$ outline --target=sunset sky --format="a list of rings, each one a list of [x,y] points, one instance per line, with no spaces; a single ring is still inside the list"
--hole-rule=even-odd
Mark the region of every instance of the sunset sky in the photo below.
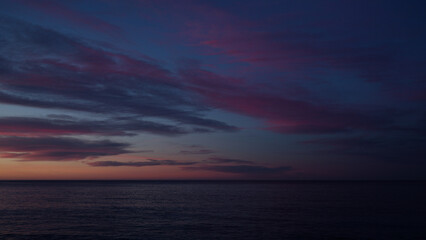
[[[101,0],[67,1],[1,0],[0,5],[0,180],[17,179],[426,179],[426,1],[354,1],[346,0],[258,1],[197,1]]]

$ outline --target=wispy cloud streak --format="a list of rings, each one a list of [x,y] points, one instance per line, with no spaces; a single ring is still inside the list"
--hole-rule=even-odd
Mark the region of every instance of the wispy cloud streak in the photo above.
[[[227,166],[220,165],[216,166],[208,166],[186,167],[181,167],[185,170],[200,170],[211,171],[228,173],[241,174],[268,174],[283,173],[291,170],[292,168],[288,166],[278,167],[266,167],[262,166],[244,165],[237,165]]]
[[[225,158],[215,157],[211,157],[203,161],[207,163],[224,164],[230,163],[243,164],[253,164],[253,162],[251,161],[239,159]]]
[[[128,148],[129,144],[110,141],[109,140],[95,141],[84,140],[75,138],[51,137],[39,137],[35,138],[31,137],[0,137],[0,151],[1,157],[8,158],[16,158],[17,160],[28,161],[71,161],[87,159],[91,159],[104,156],[112,156],[132,152],[126,149]]]
[[[118,135],[127,136],[134,135],[138,133],[149,133],[169,136],[173,136],[191,133],[193,129],[159,123],[157,122],[147,121],[128,118],[123,119],[119,118],[100,120],[81,120],[74,118],[62,119],[64,118],[46,118],[24,117],[4,117],[0,119],[0,135],[7,136],[43,136],[66,135],[102,135],[109,136]]]

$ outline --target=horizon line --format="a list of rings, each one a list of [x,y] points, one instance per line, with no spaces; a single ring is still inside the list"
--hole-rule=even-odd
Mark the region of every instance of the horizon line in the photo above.
[[[312,181],[319,182],[373,182],[371,181],[380,182],[413,182],[426,181],[426,179],[291,179],[275,179],[277,180],[269,179],[14,179],[4,180],[0,179],[0,182],[64,182],[126,182],[314,182]]]

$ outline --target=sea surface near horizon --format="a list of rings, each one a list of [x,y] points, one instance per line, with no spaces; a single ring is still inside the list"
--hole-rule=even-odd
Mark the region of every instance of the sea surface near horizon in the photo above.
[[[402,181],[377,182],[371,181],[291,181],[273,182],[181,181],[0,181],[0,239],[190,239],[365,239],[426,239],[426,182]]]

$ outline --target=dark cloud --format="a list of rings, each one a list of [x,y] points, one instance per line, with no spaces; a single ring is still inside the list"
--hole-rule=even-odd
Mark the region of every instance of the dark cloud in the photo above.
[[[164,165],[169,166],[175,166],[190,165],[197,164],[197,162],[184,162],[173,160],[163,160],[147,159],[147,161],[133,161],[129,162],[113,161],[99,161],[86,163],[89,165],[95,167],[114,167],[125,166],[135,167],[156,166]]]
[[[220,172],[228,173],[243,174],[270,174],[281,173],[289,171],[292,169],[290,166],[276,167],[252,166],[254,165],[235,165],[231,166],[209,166],[187,167],[182,167],[182,169],[187,170],[202,170]]]
[[[2,157],[13,158],[25,161],[63,161],[78,160],[95,158],[103,156],[108,156],[117,155],[130,152],[127,148],[130,144],[114,142],[108,140],[96,141],[85,140],[73,138],[53,137],[39,137],[35,138],[31,137],[0,137],[0,153]]]
[[[213,150],[205,149],[200,149],[198,150],[183,150],[179,152],[182,154],[210,154],[215,152]]]
[[[0,118],[0,135],[13,136],[37,136],[60,135],[92,134],[103,135],[133,135],[139,132],[145,132],[155,134],[171,136],[190,133],[191,131],[182,127],[163,124],[155,122],[132,119],[119,119],[93,120],[79,120],[66,115],[61,117],[47,118],[23,117],[6,117]]]
[[[252,161],[237,159],[224,158],[216,157],[212,157],[204,161],[204,162],[209,163],[229,163],[246,164],[250,164],[254,163]]]

